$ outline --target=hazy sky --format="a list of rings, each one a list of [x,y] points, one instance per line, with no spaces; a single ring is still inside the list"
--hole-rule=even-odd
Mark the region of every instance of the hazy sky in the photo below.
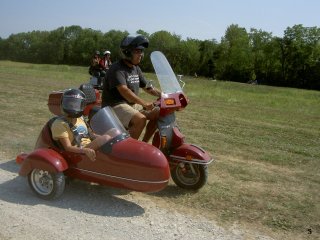
[[[124,31],[134,34],[137,30],[141,29],[151,34],[161,30],[165,30],[179,35],[184,39],[188,37],[202,40],[215,38],[219,42],[229,25],[236,24],[247,29],[254,28],[269,32],[276,36],[282,37],[286,28],[300,23],[305,27],[320,27],[320,0],[194,0],[141,0],[137,1],[127,0],[0,0],[0,38],[6,38],[11,34],[36,30],[45,30],[50,31],[62,26],[78,25],[84,28],[91,28],[105,33],[112,29]]]

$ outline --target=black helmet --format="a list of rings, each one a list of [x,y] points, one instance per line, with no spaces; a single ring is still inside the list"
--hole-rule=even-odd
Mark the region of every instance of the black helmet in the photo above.
[[[77,89],[69,89],[64,91],[61,102],[61,106],[63,114],[67,117],[76,118],[77,118],[83,115],[83,111],[85,106],[85,99],[86,101],[85,95],[81,90]]]
[[[145,37],[141,35],[137,35],[139,36],[128,36],[124,38],[121,42],[120,46],[122,58],[126,59],[130,61],[131,61],[132,55],[132,51],[135,49],[141,49],[148,48],[149,44],[149,40]]]

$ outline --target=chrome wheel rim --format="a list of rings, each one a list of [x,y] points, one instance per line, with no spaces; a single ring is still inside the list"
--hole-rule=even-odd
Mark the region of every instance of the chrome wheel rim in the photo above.
[[[39,194],[44,195],[48,195],[52,192],[53,188],[53,179],[51,174],[47,171],[36,169],[34,169],[31,174],[31,183],[34,188]]]
[[[191,166],[187,164],[186,165],[182,167],[178,166],[176,169],[176,175],[179,181],[186,185],[192,185],[196,184],[199,180],[200,179],[200,175],[198,167],[193,166],[195,172],[194,174],[190,168]]]

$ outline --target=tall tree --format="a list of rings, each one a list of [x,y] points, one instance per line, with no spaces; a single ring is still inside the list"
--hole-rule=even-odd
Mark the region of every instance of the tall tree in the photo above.
[[[275,77],[275,72],[279,71],[281,66],[279,58],[280,54],[278,53],[280,52],[279,45],[275,43],[273,39],[272,34],[264,31],[252,28],[249,34],[251,47],[253,64],[253,68],[254,74],[258,83],[268,84],[272,81],[272,77]]]
[[[248,34],[245,28],[241,28],[237,25],[230,25],[227,29],[224,37],[222,38],[219,51],[220,51],[220,56],[217,65],[217,69],[219,78],[232,81],[242,82],[246,82],[252,78],[253,66],[252,58],[251,54],[250,43]]]
[[[75,64],[77,61],[77,55],[76,57],[73,50],[75,43],[80,36],[82,31],[82,29],[81,27],[76,25],[71,25],[73,26],[65,27],[64,30],[64,52],[63,63],[68,64]]]
[[[180,42],[180,55],[180,60],[177,64],[176,68],[176,72],[185,75],[197,75],[198,73],[200,59],[199,44],[199,40],[192,39],[188,39]]]
[[[286,70],[285,79],[286,83],[293,87],[306,87],[311,84],[309,82],[313,80],[309,73],[312,68],[317,65],[317,61],[320,57],[319,53],[320,29],[313,27],[304,27],[300,24],[292,27],[288,27],[285,31],[283,42],[283,46],[285,58],[285,72]]]
[[[123,38],[130,34],[126,31],[123,31],[111,30],[109,31],[103,35],[103,46],[101,50],[103,51],[107,50],[111,51],[111,55],[112,61],[115,61],[119,59],[120,58],[119,53],[120,55],[120,43]]]
[[[85,65],[89,65],[90,64],[90,60],[94,52],[103,48],[103,35],[101,31],[96,31],[89,28],[87,29],[83,29],[80,34],[76,41],[74,42],[73,47],[73,56],[75,56],[71,59],[75,62],[73,64]]]
[[[199,49],[200,57],[198,67],[198,74],[211,78],[215,78],[216,66],[216,62],[219,56],[218,49],[218,45],[216,41],[214,40],[205,40],[203,41],[199,41]]]
[[[6,45],[6,41],[0,37],[0,54],[1,52],[0,57],[1,61],[2,59],[6,59],[7,57],[6,53],[5,52]]]
[[[168,59],[168,60],[175,71],[179,71],[181,70],[179,64],[181,62],[180,47],[181,37],[177,35],[169,33],[170,32],[164,31],[158,31],[158,32],[151,34],[149,38],[150,42],[149,44],[149,48],[147,52],[147,56],[150,52],[157,50],[160,51],[164,53]],[[150,61],[144,63],[145,66],[147,70],[152,70],[152,69]]]
[[[49,33],[44,40],[44,43],[43,48],[47,48],[46,52],[45,49],[42,50],[43,60],[42,62],[45,63],[58,64],[63,63],[64,59],[65,42],[63,41],[65,40],[64,33],[64,27],[61,27],[57,29],[50,32]]]

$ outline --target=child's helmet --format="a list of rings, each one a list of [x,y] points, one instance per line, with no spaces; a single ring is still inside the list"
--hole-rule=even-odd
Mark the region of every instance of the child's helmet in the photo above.
[[[75,118],[81,117],[83,114],[84,109],[86,104],[85,103],[86,98],[84,93],[81,90],[77,89],[67,89],[69,90],[65,90],[62,96],[61,104],[61,108],[63,113],[66,117]]]

